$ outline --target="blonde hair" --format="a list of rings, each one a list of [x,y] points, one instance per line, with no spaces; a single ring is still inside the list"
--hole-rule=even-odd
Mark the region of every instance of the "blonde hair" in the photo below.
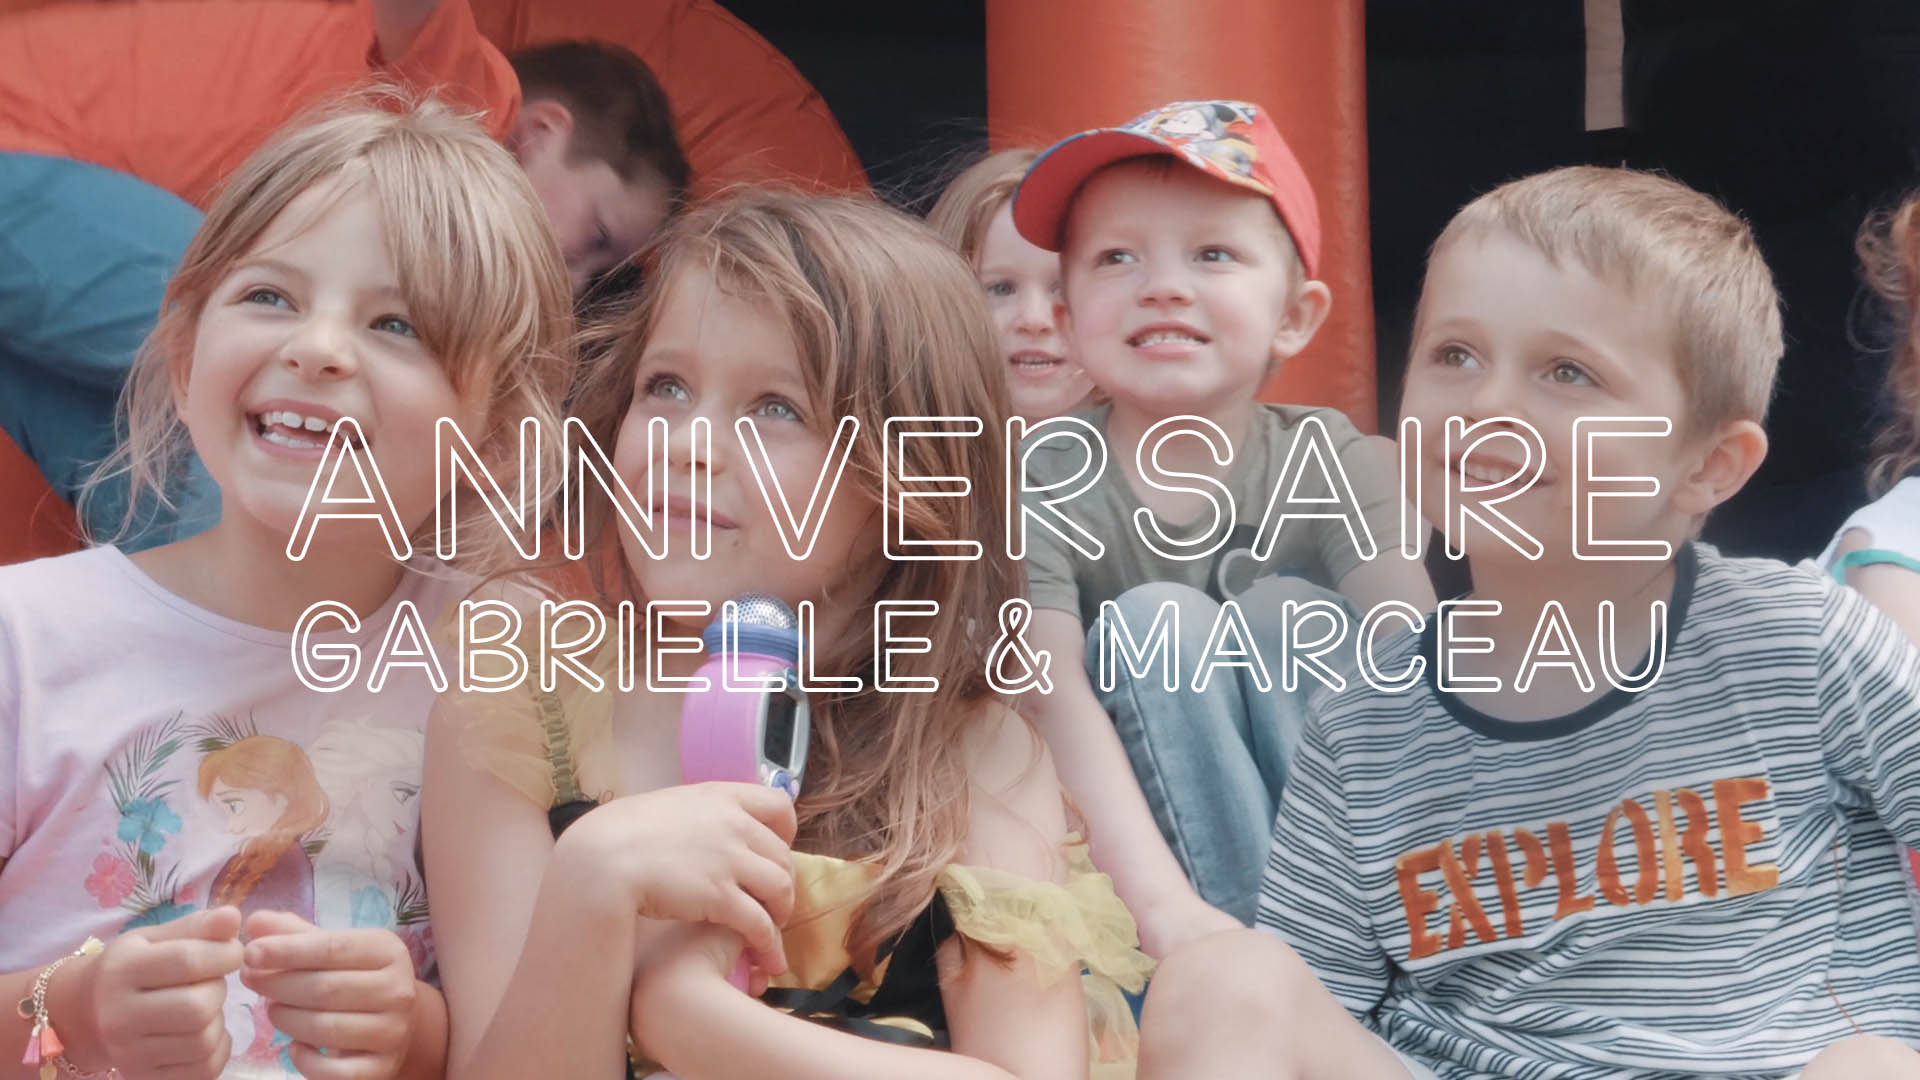
[[[234,788],[258,790],[286,798],[287,807],[264,835],[245,839],[228,875],[223,870],[219,888],[208,897],[208,907],[243,903],[258,883],[301,837],[326,823],[331,806],[304,751],[296,744],[276,737],[255,735],[243,738],[203,757],[196,782],[201,799],[209,799],[216,780]]]
[[[1626,169],[1582,166],[1557,169],[1509,182],[1473,200],[1455,215],[1432,248],[1435,254],[1460,239],[1501,231],[1533,248],[1557,265],[1570,258],[1596,276],[1623,287],[1648,304],[1663,305],[1674,334],[1678,374],[1686,396],[1687,416],[1673,418],[1677,429],[1703,430],[1737,419],[1764,421],[1778,364],[1784,350],[1779,301],[1770,272],[1746,223],[1707,195],[1655,174]]]
[[[993,153],[976,162],[954,177],[927,215],[927,224],[947,242],[971,267],[977,264],[986,234],[995,215],[1010,201],[1027,171],[1040,154],[1036,149],[1014,148]]]
[[[604,345],[581,402],[596,411],[582,419],[607,446],[634,397],[634,370],[669,289],[683,274],[704,273],[730,293],[764,305],[790,328],[821,437],[829,437],[838,414],[856,416],[862,428],[847,465],[847,482],[877,506],[882,496],[882,424],[894,416],[968,416],[987,421],[978,438],[912,440],[890,467],[894,484],[903,475],[969,477],[969,498],[908,500],[902,527],[908,539],[1003,536],[1006,489],[1003,418],[1010,410],[1000,352],[983,295],[968,268],[929,228],[867,197],[810,196],[776,189],[752,189],[711,202],[669,227],[636,308],[596,336]],[[939,694],[895,694],[876,691],[871,636],[858,632],[822,646],[818,669],[860,675],[866,689],[815,701],[807,786],[799,798],[799,847],[872,862],[878,877],[855,914],[847,943],[856,963],[869,972],[881,947],[907,928],[932,899],[936,874],[956,857],[969,828],[967,737],[983,723],[996,722],[982,636],[993,631],[1001,602],[1025,594],[1019,564],[990,554],[976,561],[884,561],[876,531],[874,548],[850,557],[883,567],[879,584],[854,606],[854,626],[870,620],[874,603],[892,599],[936,600],[940,609],[925,634],[941,646],[925,654],[894,657],[897,674],[937,678]],[[608,547],[602,534],[590,550]]]
[[[1906,198],[1895,211],[1870,218],[1862,227],[1856,245],[1865,280],[1886,305],[1895,327],[1894,347],[1884,386],[1892,418],[1874,440],[1875,458],[1868,471],[1869,492],[1878,498],[1920,464],[1920,302],[1920,193]]]
[[[109,477],[128,473],[132,489],[122,530],[129,529],[144,495],[170,506],[169,489],[178,483],[191,451],[190,437],[174,405],[174,383],[190,368],[196,325],[213,291],[296,197],[345,173],[375,203],[409,315],[423,343],[444,366],[457,392],[483,394],[486,430],[466,433],[481,454],[514,444],[522,417],[537,417],[549,431],[559,431],[559,402],[571,364],[572,311],[569,279],[543,208],[517,162],[470,117],[432,99],[416,100],[390,88],[374,88],[322,108],[282,129],[223,184],[166,288],[158,321],[136,356],[120,405],[121,444],[88,482],[86,499]],[[469,561],[492,562],[508,545],[477,498],[468,497],[462,518]],[[542,487],[557,488],[560,454],[543,440]],[[518,500],[517,479],[508,474],[503,485],[510,501]]]

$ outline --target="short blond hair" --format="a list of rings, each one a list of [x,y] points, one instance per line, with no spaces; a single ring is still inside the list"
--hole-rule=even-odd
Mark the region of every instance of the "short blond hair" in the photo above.
[[[992,153],[961,172],[949,183],[927,215],[927,222],[971,267],[977,263],[986,234],[996,213],[1009,203],[1027,171],[1039,156],[1039,151],[1031,148],[1012,148]]]
[[[324,106],[282,129],[223,184],[166,288],[156,326],[138,352],[120,404],[121,445],[89,481],[84,500],[107,478],[126,473],[131,484],[125,530],[145,497],[163,503],[183,472],[192,444],[173,401],[173,380],[190,368],[197,324],[212,292],[289,204],[316,185],[350,172],[375,204],[412,323],[459,393],[476,393],[487,414],[485,431],[466,433],[484,458],[514,444],[522,417],[536,417],[547,430],[559,431],[559,402],[572,365],[573,318],[569,280],[546,214],[522,169],[472,118],[432,99],[418,99],[391,88],[376,86]],[[467,498],[461,516],[466,536],[506,544],[480,499]],[[542,441],[541,487],[557,491],[560,455],[555,438]],[[473,544],[463,565],[490,564],[504,554],[484,541]],[[507,476],[508,504],[519,505],[518,481]]]
[[[1454,216],[1433,247],[1435,254],[1457,240],[1499,230],[1532,247],[1556,265],[1568,260],[1648,301],[1664,305],[1673,332],[1678,372],[1686,397],[1687,416],[1674,418],[1678,428],[1709,429],[1733,420],[1764,422],[1784,345],[1779,300],[1771,274],[1746,223],[1711,197],[1662,176],[1629,169],[1579,166],[1552,170],[1509,182],[1473,200]]]

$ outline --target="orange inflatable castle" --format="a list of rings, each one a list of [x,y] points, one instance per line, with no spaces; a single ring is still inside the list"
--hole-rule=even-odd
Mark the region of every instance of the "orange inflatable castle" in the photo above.
[[[1358,0],[1276,5],[1259,0],[1219,0],[1199,7],[1154,0],[986,0],[989,136],[996,146],[1045,143],[1088,127],[1117,123],[1163,101],[1230,96],[1261,102],[1275,114],[1317,189],[1323,220],[1326,278],[1335,298],[1332,316],[1309,350],[1287,363],[1263,393],[1264,398],[1338,406],[1365,430],[1374,430],[1376,412],[1368,253],[1362,5]],[[476,26],[502,51],[554,40],[587,37],[615,41],[633,50],[651,66],[668,92],[701,194],[741,181],[779,177],[839,190],[865,187],[861,165],[820,95],[779,51],[712,0],[469,0]],[[72,514],[46,486],[24,455],[0,433],[0,563],[77,547]],[[0,0],[0,17],[54,18],[98,6],[103,0]]]
[[[700,194],[753,180],[781,179],[829,189],[864,190],[867,178],[854,152],[820,96],[777,49],[710,0],[671,0],[663,3],[615,4],[597,0],[472,0],[473,19],[480,29],[502,52],[555,40],[588,37],[618,42],[639,54],[652,68],[669,95]],[[72,509],[48,487],[29,458],[0,431],[0,564],[59,553],[81,546]],[[126,62],[103,52],[86,28],[104,13],[102,3],[0,0],[0,19],[22,19],[38,41],[72,41],[74,48],[50,59],[43,50],[34,62],[101,66]],[[353,5],[304,0],[315,15],[302,23],[354,18]],[[83,141],[67,147],[36,143],[30,146],[0,146],[0,150],[58,151],[87,159]],[[153,102],[127,102],[119,107],[131,115]],[[110,167],[127,168],[127,161],[99,161]],[[133,0],[137,3],[165,5],[169,0]],[[111,103],[95,102],[89,107],[111,109]],[[86,81],[85,70],[67,73]],[[21,84],[17,71],[8,84]],[[137,116],[118,117],[132,125]]]

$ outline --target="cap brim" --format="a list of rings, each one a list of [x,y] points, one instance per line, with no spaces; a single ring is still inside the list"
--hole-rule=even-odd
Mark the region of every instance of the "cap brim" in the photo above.
[[[1181,152],[1172,145],[1152,137],[1114,129],[1100,129],[1071,137],[1050,148],[1031,166],[1015,194],[1011,208],[1016,230],[1028,241],[1044,249],[1057,252],[1063,250],[1066,213],[1076,192],[1094,172],[1115,162],[1144,155],[1179,156]]]

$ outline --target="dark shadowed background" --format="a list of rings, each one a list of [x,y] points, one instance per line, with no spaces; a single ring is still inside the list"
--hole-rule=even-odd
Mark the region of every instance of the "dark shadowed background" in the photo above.
[[[1915,185],[1920,123],[1920,5],[1909,0],[1620,0],[1623,127],[1587,130],[1586,35],[1582,0],[1369,0],[1366,25],[1372,248],[1382,418],[1397,416],[1398,385],[1426,247],[1458,205],[1503,180],[1556,165],[1587,162],[1657,168],[1722,199],[1752,222],[1784,297],[1788,345],[1770,421],[1771,453],[1752,485],[1711,520],[1706,536],[1730,552],[1797,558],[1817,553],[1850,510],[1866,500],[1861,477],[1884,371],[1882,319],[1861,301],[1852,240],[1864,216]],[[825,97],[882,193],[919,210],[953,166],[985,148],[985,6],[973,3],[905,7],[869,2],[809,3],[733,0],[727,6],[784,51]]]

